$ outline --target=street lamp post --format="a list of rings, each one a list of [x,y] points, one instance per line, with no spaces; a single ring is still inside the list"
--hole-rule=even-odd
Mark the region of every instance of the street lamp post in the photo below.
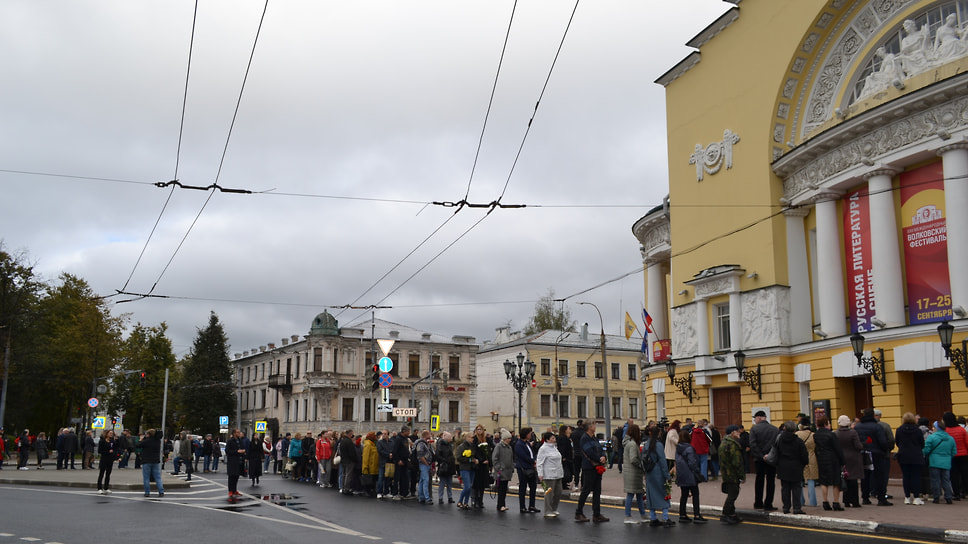
[[[579,302],[580,305],[590,305],[595,308],[600,318],[601,330],[600,338],[602,359],[603,374],[604,394],[603,410],[606,428],[606,440],[610,439],[611,435],[610,406],[611,401],[609,391],[609,369],[607,361],[606,344],[606,337],[604,331],[604,322],[600,310],[594,303],[588,302]]]
[[[520,352],[516,358],[517,364],[516,364],[507,359],[503,364],[507,379],[511,381],[512,385],[518,394],[518,410],[517,419],[518,427],[523,426],[522,413],[522,396],[523,392],[530,384],[533,379],[535,372],[535,363],[530,360],[525,361],[525,356]]]

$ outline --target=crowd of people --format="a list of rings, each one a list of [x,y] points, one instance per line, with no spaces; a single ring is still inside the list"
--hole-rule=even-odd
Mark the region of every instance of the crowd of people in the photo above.
[[[483,509],[485,492],[496,494],[498,513],[508,512],[508,484],[516,478],[520,514],[542,513],[535,500],[542,489],[544,517],[558,517],[563,492],[581,489],[574,517],[577,522],[607,522],[600,505],[602,474],[615,467],[621,472],[625,499],[625,523],[669,527],[677,524],[668,517],[673,486],[679,488],[679,523],[706,523],[700,509],[699,483],[720,478],[725,500],[720,520],[731,525],[742,521],[736,514],[735,501],[748,473],[755,473],[753,509],[775,511],[776,478],[780,480],[780,501],[783,513],[803,514],[805,505],[836,511],[868,505],[893,506],[887,487],[892,460],[901,468],[905,504],[924,505],[926,498],[937,504],[968,499],[968,432],[964,420],[947,411],[935,422],[906,412],[896,430],[881,420],[881,411],[870,408],[854,419],[842,414],[834,423],[823,415],[812,421],[807,416],[775,426],[764,411],[756,412],[749,432],[741,425],[728,425],[723,433],[705,419],[650,422],[642,429],[630,419],[606,441],[598,435],[596,422],[579,420],[575,426],[562,425],[539,434],[527,426],[514,433],[504,428],[488,433],[482,424],[470,432],[413,432],[408,425],[395,432],[385,429],[358,436],[351,430],[286,434],[274,442],[263,433],[248,438],[235,428],[222,449],[217,439],[180,433],[174,440],[164,440],[153,428],[139,436],[107,430],[96,441],[91,430],[79,437],[73,428],[62,428],[51,442],[43,433],[33,436],[26,428],[13,442],[20,470],[28,470],[30,452],[35,451],[38,470],[53,451],[57,453],[57,470],[75,469],[75,455],[81,452],[81,469],[92,469],[98,459],[98,493],[110,493],[111,467],[126,469],[130,459],[142,470],[146,496],[150,495],[150,482],[155,480],[159,496],[165,496],[160,474],[170,454],[176,475],[184,471],[189,480],[195,471],[216,472],[223,454],[229,478],[229,498],[239,497],[238,480],[248,478],[257,487],[263,474],[270,471],[298,482],[334,489],[345,496],[365,496],[383,500],[417,500],[421,504],[434,504],[434,483],[437,504],[454,503],[461,510]],[[584,516],[590,498],[591,518]]]

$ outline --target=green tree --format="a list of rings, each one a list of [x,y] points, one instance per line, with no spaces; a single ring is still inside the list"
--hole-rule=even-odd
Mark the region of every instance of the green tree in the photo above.
[[[29,411],[35,426],[51,429],[66,422],[64,418],[81,417],[86,421],[90,410],[85,403],[94,392],[96,383],[105,383],[99,378],[107,378],[119,360],[122,334],[127,316],[112,316],[107,302],[93,292],[85,280],[64,272],[59,278],[61,283],[47,286],[44,297],[38,302],[34,323],[34,343],[30,349],[30,363],[16,376],[25,380],[25,385],[32,394],[26,396],[22,408]]]
[[[28,424],[26,418],[28,414],[16,408],[24,395],[18,388],[9,387],[9,377],[17,375],[21,368],[28,367],[29,351],[32,316],[38,299],[44,288],[43,283],[35,277],[32,264],[28,264],[25,252],[9,253],[0,239],[0,366],[0,379],[4,380],[3,387],[4,404],[0,409],[0,429],[6,421],[12,423],[6,427],[12,430],[22,428]],[[9,412],[14,416],[7,419],[7,405],[14,409]],[[7,400],[7,394],[15,398]]]
[[[233,367],[229,360],[228,340],[223,327],[213,310],[206,328],[199,329],[190,352],[184,361],[180,385],[180,410],[186,428],[201,434],[218,432],[218,416],[235,413],[236,401]]]
[[[572,332],[576,332],[577,323],[571,319],[571,311],[564,307],[563,303],[555,300],[555,292],[553,288],[549,288],[547,294],[539,299],[535,305],[534,312],[523,332],[526,336],[545,330],[558,330]]]
[[[112,415],[123,415],[123,422],[126,428],[139,430],[151,427],[160,427],[164,400],[165,370],[169,371],[169,384],[175,384],[179,382],[177,375],[171,375],[171,371],[176,370],[176,362],[170,340],[166,337],[167,324],[163,322],[158,326],[148,327],[138,323],[123,344],[119,363],[112,371],[111,395],[107,402],[108,411]],[[166,425],[166,429],[174,429],[173,410],[169,410]],[[141,372],[145,373],[145,386],[141,386]]]

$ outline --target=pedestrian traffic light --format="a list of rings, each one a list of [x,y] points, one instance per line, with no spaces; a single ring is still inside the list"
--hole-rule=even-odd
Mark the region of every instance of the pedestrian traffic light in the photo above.
[[[141,387],[145,387],[146,383],[146,373],[141,371],[140,376],[140,385]]]
[[[377,391],[380,387],[380,371],[378,365],[373,365],[370,379],[371,385],[371,391]]]

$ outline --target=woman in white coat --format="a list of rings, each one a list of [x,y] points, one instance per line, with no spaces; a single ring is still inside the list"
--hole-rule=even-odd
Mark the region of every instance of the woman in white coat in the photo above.
[[[536,458],[536,468],[539,481],[545,489],[545,517],[558,517],[559,513],[557,509],[562,495],[562,481],[564,474],[564,470],[562,462],[562,457],[556,446],[557,435],[546,431],[542,436],[543,441]]]

